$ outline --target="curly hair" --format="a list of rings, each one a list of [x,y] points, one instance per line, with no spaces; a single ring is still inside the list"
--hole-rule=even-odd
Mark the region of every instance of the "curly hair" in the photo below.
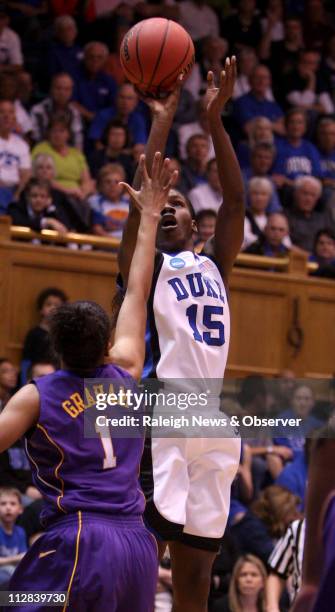
[[[76,302],[62,305],[50,318],[50,336],[53,347],[58,356],[61,358],[65,366],[77,370],[88,370],[97,367],[103,360],[103,358],[107,351],[108,343],[110,339],[111,331],[110,319],[102,307],[96,303],[91,301],[78,301]]]

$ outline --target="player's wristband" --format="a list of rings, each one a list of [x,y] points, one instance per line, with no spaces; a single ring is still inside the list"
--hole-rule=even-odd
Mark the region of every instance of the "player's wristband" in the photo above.
[[[268,446],[266,449],[266,454],[273,454],[274,450],[274,447],[272,446]]]

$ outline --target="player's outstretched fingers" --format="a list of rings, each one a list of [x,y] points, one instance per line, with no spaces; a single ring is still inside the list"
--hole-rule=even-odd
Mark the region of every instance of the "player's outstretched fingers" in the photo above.
[[[165,158],[161,171],[160,176],[160,183],[162,186],[166,184],[169,180],[171,175],[170,166],[170,160],[169,158]]]
[[[214,89],[215,87],[215,83],[214,74],[212,71],[208,71],[207,76],[207,80],[208,88],[210,89]]]
[[[141,179],[144,184],[146,184],[150,181],[146,165],[146,158],[145,154],[141,154],[139,162],[139,166],[141,177]]]
[[[139,192],[138,192],[131,187],[128,183],[120,181],[118,184],[126,190],[134,203],[135,203],[137,208],[141,209],[138,203],[138,198]]]
[[[164,185],[163,190],[167,195],[173,185],[177,180],[179,173],[179,172],[176,168],[172,173],[172,175],[170,172],[170,176],[167,183],[167,184]]]
[[[151,177],[153,182],[156,182],[159,178],[161,163],[161,153],[157,151],[154,156],[153,163],[152,162]]]

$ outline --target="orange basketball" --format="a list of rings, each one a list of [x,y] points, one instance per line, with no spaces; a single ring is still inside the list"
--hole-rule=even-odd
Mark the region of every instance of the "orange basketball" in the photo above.
[[[191,38],[184,28],[174,21],[163,18],[151,18],[139,22],[127,32],[122,41],[120,49],[120,61],[126,77],[143,92],[158,97],[167,93],[172,90],[180,73],[188,75],[193,67],[195,58],[194,46]]]

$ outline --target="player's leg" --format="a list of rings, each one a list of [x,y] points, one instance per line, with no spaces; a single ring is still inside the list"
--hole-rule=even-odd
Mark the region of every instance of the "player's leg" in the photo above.
[[[173,612],[206,612],[211,580],[211,571],[213,563],[217,553],[212,551],[198,549],[187,545],[181,542],[169,542],[169,546],[173,579]]]
[[[180,612],[184,610],[188,612],[205,612],[207,608],[207,603],[210,586],[212,565],[219,548],[226,525],[229,511],[231,485],[238,468],[240,456],[240,439],[237,437],[224,439],[198,438],[188,440],[187,452],[189,483],[186,507],[186,519],[182,536],[179,541],[171,544],[171,555],[173,582],[174,604],[173,612]]]

